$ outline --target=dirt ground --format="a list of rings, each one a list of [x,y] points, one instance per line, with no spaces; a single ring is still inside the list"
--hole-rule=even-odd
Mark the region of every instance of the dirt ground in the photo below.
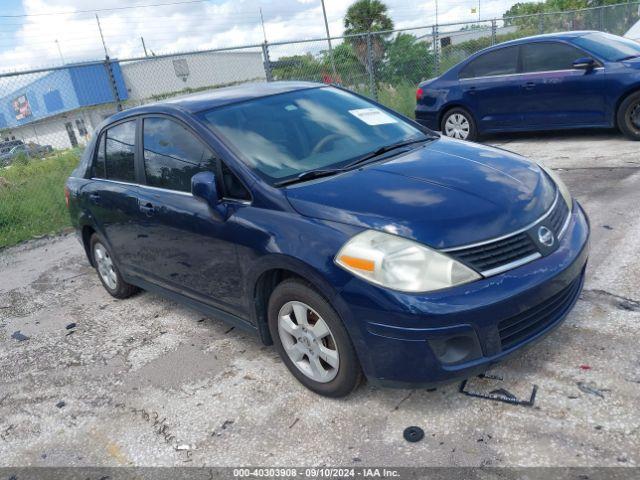
[[[640,145],[611,132],[581,132],[577,133],[493,137],[486,141],[542,161],[557,169],[590,216],[592,227],[591,255],[584,293],[564,324],[543,341],[491,371],[504,381],[472,379],[466,388],[485,391],[502,387],[524,399],[538,386],[534,407],[517,406],[465,396],[457,383],[434,391],[378,389],[365,384],[348,399],[330,400],[312,394],[294,380],[277,357],[275,350],[215,319],[204,316],[152,294],[143,293],[124,301],[114,300],[104,291],[73,235],[32,241],[0,252],[0,466],[76,466],[173,465],[246,466],[328,465],[357,466],[637,466],[640,462],[640,335]],[[403,430],[413,424],[425,430],[423,441],[411,444],[403,439]]]

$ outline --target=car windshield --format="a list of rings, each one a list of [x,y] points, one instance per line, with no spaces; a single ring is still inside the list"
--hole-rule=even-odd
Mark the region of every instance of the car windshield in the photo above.
[[[429,138],[419,129],[400,117],[392,114],[357,96],[333,87],[321,87],[294,91],[234,104],[210,110],[201,114],[202,120],[238,152],[242,160],[270,184],[280,183],[314,170],[337,169],[383,147],[406,141]]]
[[[608,61],[620,61],[624,59],[640,56],[640,43],[621,37],[605,33],[592,33],[575,38],[575,44]]]

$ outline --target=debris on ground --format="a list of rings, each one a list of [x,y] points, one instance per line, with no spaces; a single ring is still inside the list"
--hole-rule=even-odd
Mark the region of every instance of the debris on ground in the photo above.
[[[420,427],[414,426],[409,426],[404,430],[403,435],[404,439],[409,442],[414,443],[419,441],[424,438],[424,431]]]
[[[611,390],[596,387],[593,383],[577,382],[576,384],[579,390],[587,394],[597,396],[603,399],[605,398],[603,392],[608,392]]]
[[[18,330],[11,335],[11,339],[12,338],[18,341],[24,341],[29,340],[30,337],[27,336],[23,334]]]
[[[591,370],[592,367],[589,365],[583,364],[578,367],[582,370]]]
[[[65,405],[66,407],[66,402],[62,400],[60,401],[56,404],[56,407],[60,409],[64,407]]]
[[[72,330],[70,329],[76,328],[77,324],[75,323],[71,323],[66,326],[67,331],[68,330]]]
[[[528,407],[533,407],[537,393],[538,387],[537,385],[533,385],[528,399],[523,400],[519,399],[516,395],[502,386],[491,389],[488,393],[474,390],[467,389],[468,379],[464,379],[461,383],[459,388],[459,392],[471,397],[479,398],[488,400],[497,401],[510,404]],[[476,377],[485,380],[492,380],[502,382],[503,378],[500,376],[488,374],[482,374]]]

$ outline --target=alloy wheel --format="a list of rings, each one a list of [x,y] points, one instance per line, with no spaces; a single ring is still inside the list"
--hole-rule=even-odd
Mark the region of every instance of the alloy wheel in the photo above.
[[[339,367],[339,355],[335,339],[328,325],[316,311],[306,304],[298,301],[291,301],[284,304],[281,308],[278,315],[278,331],[283,347],[292,363],[306,376],[319,383],[328,383],[336,377]]]
[[[633,105],[630,109],[629,114],[629,118],[631,123],[635,128],[640,129],[640,102]]]
[[[112,259],[109,253],[101,243],[97,242],[94,246],[94,257],[99,274],[104,283],[112,290],[117,289],[117,276]]]
[[[463,140],[467,139],[469,135],[470,129],[470,123],[468,119],[463,115],[459,113],[454,113],[448,117],[445,123],[445,134],[450,137]]]

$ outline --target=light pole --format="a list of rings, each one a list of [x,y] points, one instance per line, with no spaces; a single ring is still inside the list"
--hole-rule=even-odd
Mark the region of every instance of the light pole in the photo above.
[[[55,39],[55,42],[57,46],[58,52],[63,66],[65,63],[65,62],[60,45],[58,39]]]
[[[337,79],[337,74],[334,60],[331,40],[328,23],[325,5],[324,0],[321,0],[326,32],[329,51],[330,60],[332,69],[333,76],[333,80],[336,81]]]

